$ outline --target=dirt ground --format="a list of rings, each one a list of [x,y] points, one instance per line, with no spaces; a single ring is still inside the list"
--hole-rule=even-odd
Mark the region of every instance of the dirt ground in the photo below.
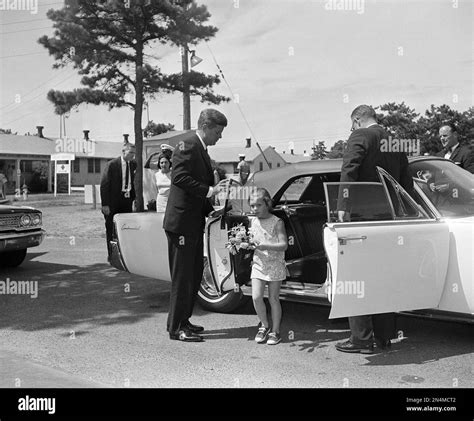
[[[69,237],[73,236],[81,238],[105,238],[105,230],[104,219],[101,212],[100,203],[94,210],[92,204],[84,204],[84,194],[60,195],[55,197],[51,194],[45,194],[41,195],[31,195],[26,201],[20,200],[10,202],[14,205],[23,206],[30,206],[42,211],[43,215],[43,228],[46,232],[48,237]]]

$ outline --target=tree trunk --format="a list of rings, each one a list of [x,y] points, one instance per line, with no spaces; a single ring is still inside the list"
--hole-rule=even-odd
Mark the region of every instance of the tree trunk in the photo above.
[[[135,90],[136,92],[134,118],[134,127],[136,154],[137,169],[135,177],[136,205],[136,212],[144,212],[143,187],[143,133],[142,129],[143,97],[143,74],[142,70],[143,62],[143,45],[141,39],[137,39],[136,54],[136,81]]]

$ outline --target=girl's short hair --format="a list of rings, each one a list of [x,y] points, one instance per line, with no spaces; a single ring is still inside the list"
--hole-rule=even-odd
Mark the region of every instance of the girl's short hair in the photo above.
[[[269,192],[264,188],[257,188],[252,190],[249,197],[249,204],[252,197],[262,198],[264,202],[270,211],[274,210],[273,209],[273,206],[272,199]]]

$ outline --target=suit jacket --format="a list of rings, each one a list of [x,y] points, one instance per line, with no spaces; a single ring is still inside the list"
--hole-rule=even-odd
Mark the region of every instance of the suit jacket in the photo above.
[[[171,185],[163,223],[163,228],[168,231],[180,234],[202,234],[205,223],[205,218],[213,209],[211,202],[206,196],[210,188],[214,183],[214,178],[209,156],[195,132],[190,132],[188,137],[180,142],[174,150],[172,160]]]
[[[467,145],[458,145],[451,155],[449,159],[457,164],[462,168],[474,174],[474,149]],[[436,156],[444,157],[446,153],[445,148],[443,150],[436,154]]]
[[[379,178],[377,174],[376,166],[382,167],[410,194],[413,189],[413,180],[408,170],[408,160],[406,154],[402,152],[389,152],[383,151],[382,143],[382,139],[389,139],[388,134],[380,125],[374,125],[367,128],[356,129],[350,136],[347,144],[347,148],[344,154],[340,180],[342,182],[380,182]],[[340,195],[338,202],[338,210],[346,210],[347,204]]]
[[[112,213],[119,208],[119,202],[122,190],[122,168],[121,157],[113,159],[107,163],[102,175],[100,191],[101,195],[101,202],[102,206],[109,206]],[[133,201],[135,198],[135,194],[134,181],[136,169],[136,162],[130,161],[131,183],[130,197]]]

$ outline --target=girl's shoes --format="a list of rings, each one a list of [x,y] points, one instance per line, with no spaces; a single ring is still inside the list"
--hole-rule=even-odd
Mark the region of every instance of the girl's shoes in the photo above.
[[[258,343],[264,343],[267,338],[269,334],[270,330],[270,328],[266,328],[262,325],[261,325],[258,330],[258,332],[256,336],[255,337],[255,341]]]
[[[268,335],[267,345],[275,345],[281,342],[281,338],[279,334],[280,333],[272,332]]]

